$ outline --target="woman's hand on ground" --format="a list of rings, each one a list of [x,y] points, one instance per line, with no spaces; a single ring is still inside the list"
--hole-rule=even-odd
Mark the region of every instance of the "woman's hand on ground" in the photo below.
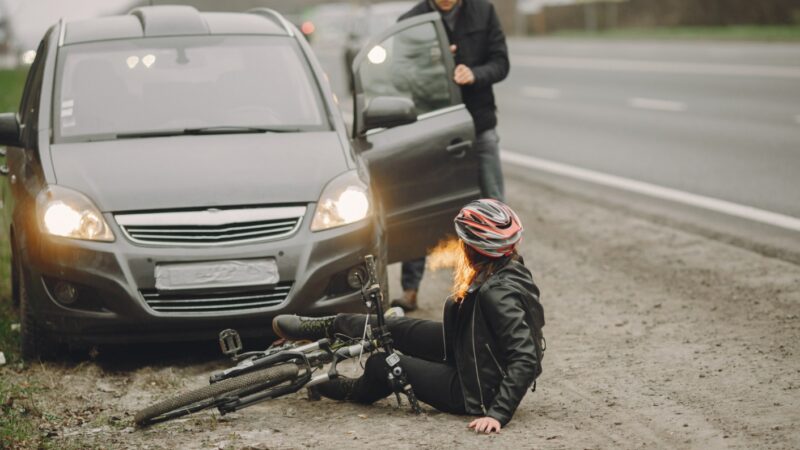
[[[489,434],[493,432],[499,433],[501,428],[501,424],[495,419],[491,417],[483,417],[474,420],[468,424],[468,428],[474,428],[476,433],[484,433]]]

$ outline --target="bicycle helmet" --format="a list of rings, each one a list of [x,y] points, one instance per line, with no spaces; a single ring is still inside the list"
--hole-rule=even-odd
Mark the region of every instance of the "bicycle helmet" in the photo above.
[[[517,215],[509,206],[495,199],[481,199],[472,202],[463,207],[454,220],[456,232],[465,243],[479,253],[492,258],[498,258],[510,255],[514,250],[522,235],[523,227]]]

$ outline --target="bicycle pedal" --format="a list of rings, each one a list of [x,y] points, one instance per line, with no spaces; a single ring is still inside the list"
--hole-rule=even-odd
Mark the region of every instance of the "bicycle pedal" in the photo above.
[[[236,330],[231,329],[227,329],[219,332],[219,342],[222,353],[233,358],[243,349],[240,336]]]

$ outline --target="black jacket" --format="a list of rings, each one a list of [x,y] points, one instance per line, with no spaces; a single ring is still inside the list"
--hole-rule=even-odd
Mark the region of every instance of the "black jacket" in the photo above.
[[[541,330],[544,325],[544,315],[542,306],[539,301],[539,291],[532,278],[530,271],[518,260],[510,259],[508,263],[479,285],[474,285],[460,305],[449,298],[444,306],[443,328],[446,359],[454,362],[458,372],[464,395],[465,406],[468,413],[493,417],[504,426],[509,422],[525,393],[542,371],[541,364],[543,345]]]
[[[487,0],[463,0],[455,24],[455,30],[451,30],[445,23],[450,43],[457,46],[455,57],[456,64],[464,64],[472,70],[475,77],[475,84],[461,87],[463,100],[473,119],[477,134],[490,129],[495,128],[497,124],[496,109],[492,85],[504,79],[507,75],[510,67],[505,37],[493,5]],[[400,20],[434,11],[428,0],[424,0],[400,17]]]

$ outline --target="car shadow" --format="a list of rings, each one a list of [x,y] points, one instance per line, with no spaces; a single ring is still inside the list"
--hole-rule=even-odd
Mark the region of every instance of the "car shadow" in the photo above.
[[[133,344],[108,344],[95,347],[88,351],[72,352],[64,357],[61,362],[67,365],[93,363],[103,370],[109,372],[131,372],[145,367],[158,368],[170,367],[183,368],[194,366],[212,367],[231,365],[231,360],[221,352],[218,341],[194,341],[190,342]],[[273,341],[273,337],[243,337],[244,351],[266,349]]]

